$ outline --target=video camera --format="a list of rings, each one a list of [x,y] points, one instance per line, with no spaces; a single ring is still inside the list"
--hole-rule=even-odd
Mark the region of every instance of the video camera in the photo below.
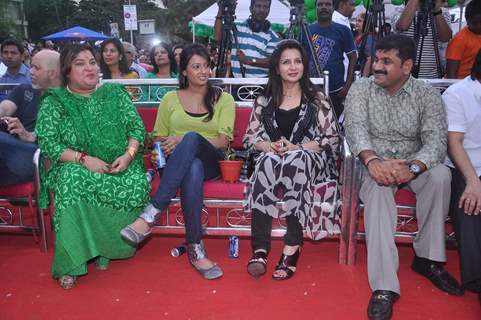
[[[233,23],[235,19],[235,11],[237,3],[237,1],[235,0],[218,0],[218,6],[222,8],[222,11],[223,23],[230,27]]]

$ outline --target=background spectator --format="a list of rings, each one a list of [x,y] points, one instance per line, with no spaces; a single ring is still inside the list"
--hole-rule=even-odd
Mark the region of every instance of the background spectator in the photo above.
[[[413,72],[414,76],[420,78],[440,78],[444,76],[443,67],[444,63],[442,62],[439,47],[435,47],[435,43],[430,21],[428,18],[425,25],[426,27],[427,35],[425,35],[421,53],[421,39],[419,31],[415,33],[416,23],[419,19],[420,7],[424,0],[409,0],[401,13],[395,13],[391,19],[392,24],[395,32],[411,37],[415,41],[419,39],[417,46],[415,65]],[[448,11],[443,11],[443,7],[445,0],[433,0],[435,4],[434,8],[432,9],[437,33],[437,41],[446,43],[452,38],[452,31],[450,27],[450,16]],[[436,55],[440,57],[440,66],[441,70],[438,70]],[[420,54],[420,59],[418,58]]]
[[[279,41],[278,37],[271,27],[271,23],[267,20],[270,10],[271,4],[271,0],[251,0],[250,9],[251,17],[245,21],[235,23],[238,31],[237,38],[239,45],[239,50],[234,44],[231,49],[231,69],[234,77],[243,77],[241,70],[241,63],[245,69],[245,77],[266,77],[270,63],[270,56],[274,50],[276,45]],[[215,33],[215,40],[220,43],[222,36],[222,18],[224,10],[219,2],[219,8],[214,27]]]
[[[135,79],[140,77],[135,71],[130,70],[128,65],[128,61],[125,55],[122,44],[119,39],[115,38],[111,38],[102,42],[100,50],[100,68],[102,75],[103,79]]]
[[[455,36],[450,42],[448,46],[446,56],[447,60],[446,67],[446,74],[447,78],[462,79],[471,73],[471,69],[477,53],[481,48],[481,1],[472,1],[467,4],[465,14],[467,25],[459,32]]]

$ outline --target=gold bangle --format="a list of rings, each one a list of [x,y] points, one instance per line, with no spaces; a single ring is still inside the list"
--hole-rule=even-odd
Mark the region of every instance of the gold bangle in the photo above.
[[[78,162],[78,156],[79,152],[77,151],[75,151],[74,160],[74,162]]]
[[[133,161],[134,157],[135,158],[137,151],[137,149],[133,147],[128,147],[127,149],[127,153],[129,154]]]

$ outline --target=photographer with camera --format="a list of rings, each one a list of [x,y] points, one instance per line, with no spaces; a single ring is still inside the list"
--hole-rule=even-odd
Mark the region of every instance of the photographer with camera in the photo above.
[[[402,12],[394,14],[391,20],[395,33],[399,33],[410,37],[415,40],[417,47],[414,76],[420,78],[426,78],[430,79],[437,78],[442,78],[444,74],[440,57],[438,42],[448,42],[452,36],[452,31],[450,25],[450,16],[448,11],[443,11],[442,7],[446,4],[446,0],[407,0],[406,6]],[[432,23],[431,18],[433,16],[434,23]]]
[[[59,54],[52,50],[42,50],[33,57],[30,71],[32,84],[22,84],[14,88],[9,94],[5,100],[0,103],[0,186],[11,185],[32,180],[33,176],[33,155],[38,147],[36,143],[36,136],[34,132],[41,93],[49,88],[60,86],[60,77]]]
[[[272,29],[270,22],[266,19],[270,12],[271,0],[251,0],[250,7],[251,16],[245,22],[234,22],[233,28],[236,39],[232,42],[231,61],[232,73],[234,77],[266,77],[270,63],[270,57],[280,39],[278,37]],[[216,41],[222,42],[222,29],[224,20],[233,20],[233,17],[225,17],[226,14],[231,15],[235,12],[236,0],[220,0],[218,3],[219,8],[214,27]]]

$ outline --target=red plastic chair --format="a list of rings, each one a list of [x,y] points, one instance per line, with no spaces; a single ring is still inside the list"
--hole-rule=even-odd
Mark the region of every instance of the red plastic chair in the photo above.
[[[0,231],[6,231],[23,232],[28,231],[32,233],[36,242],[38,242],[41,251],[46,252],[48,248],[46,226],[44,214],[46,212],[38,207],[39,176],[38,171],[38,167],[40,156],[40,149],[37,149],[33,158],[33,164],[35,168],[34,181],[8,186],[0,187]],[[33,222],[30,224],[24,223],[29,220]],[[25,208],[27,212],[24,214]]]

